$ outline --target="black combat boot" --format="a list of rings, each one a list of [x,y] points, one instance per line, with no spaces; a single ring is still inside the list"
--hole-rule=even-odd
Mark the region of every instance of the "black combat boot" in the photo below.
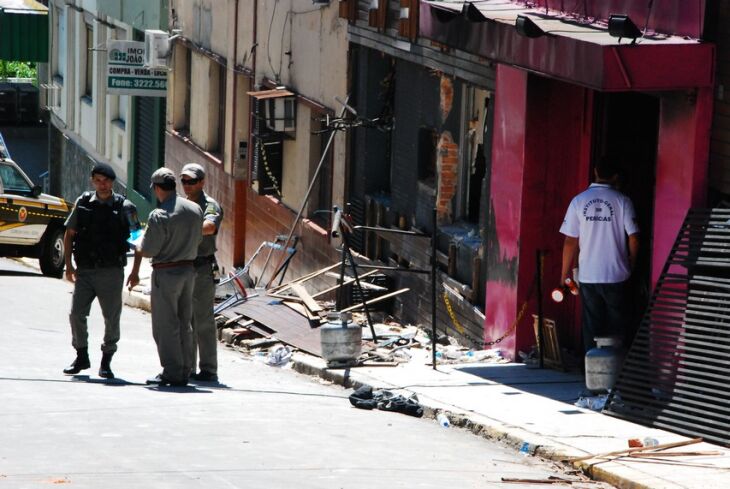
[[[82,370],[90,368],[90,362],[88,354],[88,348],[78,348],[77,351],[77,355],[74,361],[68,367],[63,370],[63,374],[72,375],[78,374]]]
[[[110,365],[113,354],[112,352],[103,352],[102,358],[98,374],[101,378],[113,379],[114,375],[111,369]]]

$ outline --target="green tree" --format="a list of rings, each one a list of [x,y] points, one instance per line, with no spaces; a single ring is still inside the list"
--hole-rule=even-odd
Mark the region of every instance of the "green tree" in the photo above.
[[[37,79],[37,69],[36,64],[32,62],[12,61],[6,61],[2,60],[0,63],[0,78],[28,78]]]

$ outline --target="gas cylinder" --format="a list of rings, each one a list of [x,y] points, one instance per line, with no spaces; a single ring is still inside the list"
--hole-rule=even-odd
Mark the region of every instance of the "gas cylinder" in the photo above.
[[[361,353],[362,333],[362,329],[360,325],[353,322],[350,313],[330,312],[327,316],[327,323],[320,328],[322,357],[326,360],[328,368],[341,368],[355,365],[357,359]]]
[[[608,337],[596,337],[595,339],[597,346],[586,353],[585,358],[585,375],[586,387],[592,391],[610,390],[614,384],[624,360],[621,339],[612,335]]]

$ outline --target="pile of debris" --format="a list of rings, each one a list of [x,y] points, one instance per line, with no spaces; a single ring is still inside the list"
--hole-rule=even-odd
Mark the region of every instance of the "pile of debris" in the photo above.
[[[217,296],[216,319],[221,340],[252,356],[268,359],[267,363],[274,365],[281,363],[282,358],[289,359],[293,350],[300,350],[322,358],[320,327],[327,322],[326,315],[335,309],[334,295],[343,287],[351,285],[356,279],[346,276],[340,284],[340,275],[332,271],[341,264],[338,263],[283,284],[266,289],[245,287],[246,280],[238,276],[220,283]],[[425,330],[413,325],[402,325],[377,308],[377,304],[407,291],[407,287],[390,293],[386,287],[368,282],[368,278],[377,276],[380,270],[374,269],[360,275],[360,284],[368,292],[361,301],[343,308],[340,312],[351,312],[353,322],[362,326],[362,352],[356,363],[357,366],[392,366],[414,361],[424,364],[431,362],[433,345],[430,336]],[[440,334],[435,343],[437,364],[446,364],[479,362],[506,363],[499,349],[473,351],[460,345],[452,338]],[[314,278],[318,284],[327,284],[322,290],[313,290]],[[361,312],[367,303],[369,315]],[[328,281],[336,283],[328,286]]]

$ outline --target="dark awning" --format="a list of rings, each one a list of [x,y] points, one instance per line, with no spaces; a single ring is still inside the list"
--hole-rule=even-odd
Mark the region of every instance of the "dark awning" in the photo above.
[[[12,61],[48,62],[49,29],[48,10],[43,4],[34,0],[0,0],[0,59]]]
[[[531,8],[508,0],[454,1],[435,1],[423,0],[420,16],[420,35],[426,38],[489,59],[603,91],[650,90],[670,90],[712,86],[714,81],[714,67],[715,45],[695,39],[655,33],[639,39],[633,44],[627,39],[620,40],[610,36],[605,21],[584,21],[552,11],[546,13],[545,9]],[[528,17],[546,34],[532,39],[518,34],[514,25],[519,14]]]

